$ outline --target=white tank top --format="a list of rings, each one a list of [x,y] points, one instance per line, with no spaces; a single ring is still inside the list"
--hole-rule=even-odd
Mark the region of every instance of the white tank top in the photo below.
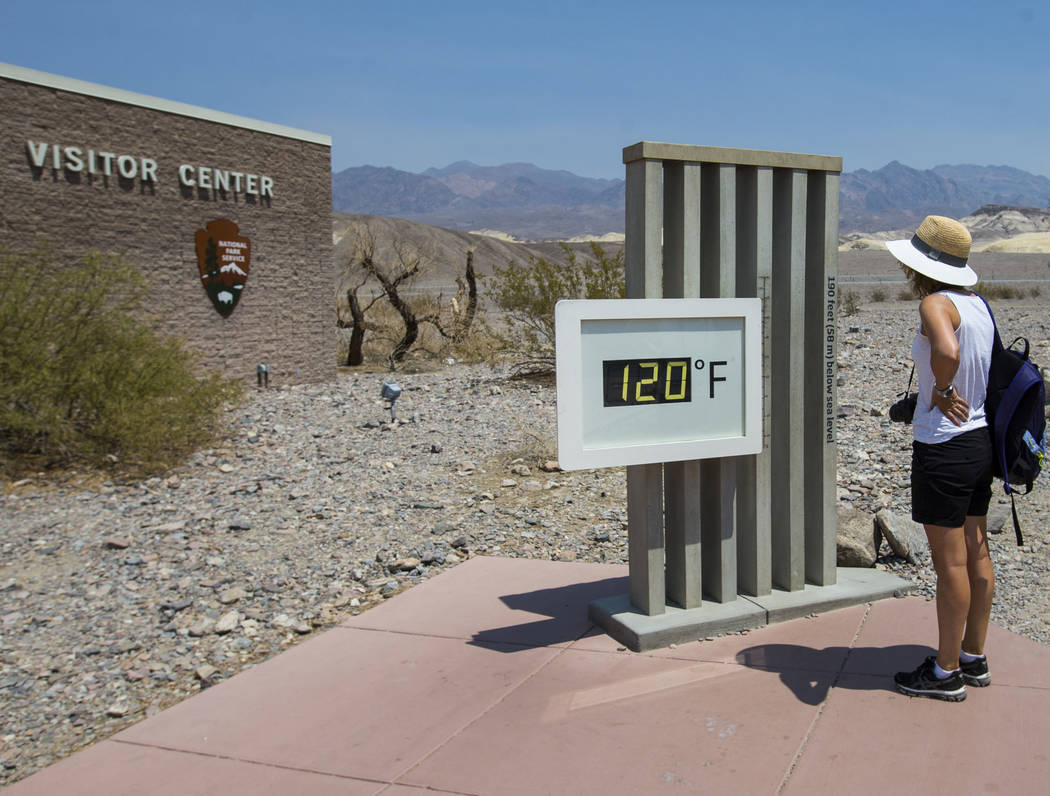
[[[912,425],[915,440],[925,443],[938,443],[968,431],[988,426],[984,407],[991,354],[994,337],[994,324],[982,299],[975,294],[965,295],[949,290],[938,293],[950,299],[959,311],[961,322],[956,332],[959,345],[959,367],[953,381],[956,390],[970,405],[969,419],[958,427],[931,405],[934,386],[934,378],[930,363],[931,345],[919,326],[912,347],[912,355],[918,380],[918,399]]]

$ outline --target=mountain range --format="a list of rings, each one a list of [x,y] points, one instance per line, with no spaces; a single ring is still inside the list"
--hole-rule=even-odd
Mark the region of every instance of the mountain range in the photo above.
[[[345,213],[394,216],[434,226],[464,231],[479,230],[499,230],[524,239],[545,240],[622,231],[624,222],[624,180],[580,177],[567,171],[546,170],[528,163],[512,163],[490,168],[461,160],[441,169],[432,168],[418,174],[385,167],[366,166],[349,168],[333,175],[333,210]]]
[[[498,230],[524,240],[550,240],[624,232],[624,180],[582,177],[563,170],[547,170],[526,162],[483,167],[466,160],[415,174],[387,167],[364,166],[348,168],[333,175],[333,210],[337,212],[395,217],[460,231]],[[879,169],[843,172],[840,183],[840,233],[913,228],[930,212],[962,218],[987,204],[1042,208],[1050,207],[1050,179],[1008,166],[942,165],[922,171],[894,161]]]

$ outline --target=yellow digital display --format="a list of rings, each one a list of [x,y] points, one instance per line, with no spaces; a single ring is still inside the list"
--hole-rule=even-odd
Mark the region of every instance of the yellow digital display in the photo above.
[[[604,407],[675,403],[686,403],[691,401],[691,358],[687,357],[610,360],[603,361]]]

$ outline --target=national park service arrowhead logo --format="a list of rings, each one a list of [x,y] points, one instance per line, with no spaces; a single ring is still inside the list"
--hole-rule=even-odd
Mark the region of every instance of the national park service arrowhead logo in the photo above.
[[[238,225],[229,219],[219,219],[208,222],[206,229],[198,229],[195,234],[197,259],[202,283],[216,310],[225,318],[229,316],[239,301],[250,270],[251,248],[250,239],[240,235]]]

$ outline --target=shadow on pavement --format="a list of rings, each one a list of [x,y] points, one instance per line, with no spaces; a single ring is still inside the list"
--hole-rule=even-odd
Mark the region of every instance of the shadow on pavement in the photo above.
[[[592,626],[587,616],[588,604],[597,599],[628,592],[629,582],[627,576],[499,596],[500,600],[509,608],[550,618],[479,631],[474,634],[470,643],[475,644],[503,643],[528,647],[547,646],[575,641],[591,630]]]
[[[782,681],[801,702],[812,705],[820,704],[826,697],[830,687],[895,692],[892,676],[896,672],[914,669],[926,656],[937,652],[928,646],[907,644],[884,647],[847,647],[837,646],[820,649],[792,644],[769,644],[750,647],[736,654],[736,661],[746,667],[778,672]]]

